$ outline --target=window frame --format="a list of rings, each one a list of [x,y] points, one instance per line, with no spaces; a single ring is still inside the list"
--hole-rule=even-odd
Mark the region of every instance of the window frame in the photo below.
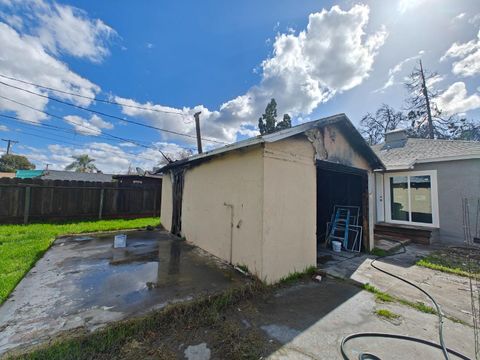
[[[394,224],[399,224],[440,228],[440,223],[439,216],[438,197],[437,170],[428,170],[424,171],[409,171],[385,173],[384,176],[384,185],[385,189],[384,193],[385,203],[385,221]],[[410,182],[410,178],[416,176],[430,176],[431,185],[432,217],[432,223],[427,223],[398,220],[392,220],[391,215],[391,202],[390,181],[390,177],[402,176],[407,177],[408,185],[409,218],[411,218],[411,201]]]

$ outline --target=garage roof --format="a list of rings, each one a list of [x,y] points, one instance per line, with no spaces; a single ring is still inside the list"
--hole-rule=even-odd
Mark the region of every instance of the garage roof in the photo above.
[[[345,114],[342,113],[314,121],[308,122],[286,129],[269,134],[261,135],[234,143],[199,154],[194,155],[182,160],[175,161],[159,169],[158,172],[165,172],[173,168],[181,166],[191,165],[205,161],[213,157],[235,150],[241,149],[263,143],[271,143],[300,134],[317,127],[320,128],[332,124],[336,124],[344,133],[354,148],[365,157],[373,169],[384,169],[384,165],[371,148],[366,142]]]

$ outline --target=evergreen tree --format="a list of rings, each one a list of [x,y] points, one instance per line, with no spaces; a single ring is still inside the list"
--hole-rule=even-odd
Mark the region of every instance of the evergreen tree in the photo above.
[[[284,114],[283,120],[277,123],[277,104],[273,97],[265,109],[265,113],[259,118],[258,125],[261,135],[272,133],[276,131],[291,127],[291,118],[288,114]]]

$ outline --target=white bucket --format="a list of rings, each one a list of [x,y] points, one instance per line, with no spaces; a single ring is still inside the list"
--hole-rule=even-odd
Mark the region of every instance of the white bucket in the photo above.
[[[338,241],[332,241],[332,248],[334,252],[341,252],[341,249],[342,243]]]
[[[118,234],[120,235],[115,235],[114,240],[114,248],[122,248],[126,247],[126,243],[127,235],[123,234]]]

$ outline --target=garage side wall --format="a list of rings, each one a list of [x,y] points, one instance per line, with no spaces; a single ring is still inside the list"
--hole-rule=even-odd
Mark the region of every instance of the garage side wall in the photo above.
[[[218,257],[235,264],[246,265],[250,271],[262,277],[261,251],[262,235],[263,177],[263,149],[258,145],[256,148],[231,152],[186,170],[183,196],[182,217],[182,233],[187,240]]]
[[[168,173],[163,176],[162,184],[161,211],[161,223],[165,228],[165,229],[169,231],[171,230],[172,218],[172,183],[170,173]]]
[[[264,278],[269,283],[274,282],[296,271],[300,272],[310,266],[316,266],[316,169],[314,161],[314,148],[304,135],[301,135],[284,140],[265,144],[264,155],[264,207],[263,250]]]

